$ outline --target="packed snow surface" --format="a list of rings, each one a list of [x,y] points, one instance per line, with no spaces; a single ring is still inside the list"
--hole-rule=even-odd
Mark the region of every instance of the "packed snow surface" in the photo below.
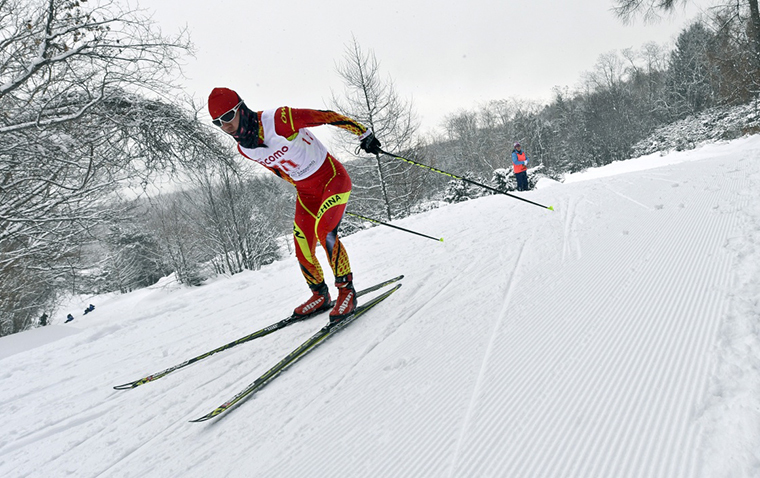
[[[380,226],[345,238],[358,289],[404,273],[402,289],[321,346],[225,416],[203,423],[188,423],[231,398],[327,322],[324,314],[214,356],[133,390],[116,391],[112,387],[164,369],[284,318],[308,293],[293,256],[257,271],[216,278],[197,288],[182,287],[167,281],[129,294],[86,298],[52,318],[53,326],[0,339],[0,477],[15,477],[752,477],[760,474],[760,135],[665,155],[655,154],[568,177],[565,183],[542,182],[537,190],[517,194],[557,209],[550,211],[499,194],[409,217],[394,224],[446,240],[441,243]],[[66,312],[80,311],[91,301],[97,310],[63,325]]]

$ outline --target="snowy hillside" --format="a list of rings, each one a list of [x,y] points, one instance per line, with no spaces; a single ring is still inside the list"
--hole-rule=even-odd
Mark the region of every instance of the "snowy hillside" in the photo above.
[[[709,143],[739,138],[743,136],[760,133],[760,105],[757,99],[753,102],[737,106],[719,106],[708,109],[696,115],[690,116],[682,120],[662,126],[647,138],[632,147],[635,156],[650,154],[657,151],[687,150]]]
[[[115,391],[112,387],[173,365],[284,318],[307,292],[293,257],[260,270],[215,280],[197,289],[166,284],[126,295],[92,298],[97,310],[64,326],[58,316],[44,338],[35,330],[0,339],[0,395],[4,413],[0,428],[0,476],[7,477],[624,477],[760,477],[760,135],[664,156],[657,154],[586,172],[562,184],[546,182],[538,190],[519,194],[557,209],[554,213],[504,196],[491,196],[438,209],[400,221],[397,225],[446,239],[441,243],[380,226],[345,239],[359,288],[405,273],[401,290],[323,345],[226,416],[202,424],[188,423],[229,399],[324,324],[325,316],[308,320],[209,358],[135,390]]]

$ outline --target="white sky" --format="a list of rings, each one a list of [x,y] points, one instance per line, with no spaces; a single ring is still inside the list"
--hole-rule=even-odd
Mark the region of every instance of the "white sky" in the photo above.
[[[631,47],[638,49],[647,42],[669,43],[711,0],[693,0],[688,10],[680,6],[676,14],[651,25],[639,20],[626,26],[612,14],[612,0],[557,1],[553,0],[436,0],[386,0],[382,2],[308,1],[260,1],[232,0],[209,2],[178,0],[142,0],[142,7],[156,12],[154,18],[166,35],[187,25],[197,50],[196,57],[186,59],[187,92],[204,102],[213,86],[228,86],[238,91],[252,109],[265,109],[285,105],[294,107],[323,108],[333,91],[341,92],[344,85],[334,69],[354,35],[364,50],[373,50],[381,65],[382,73],[392,78],[400,95],[413,101],[425,132],[438,128],[446,116],[491,100],[514,98],[548,101],[553,86],[577,86],[583,72],[592,70],[600,54]]]

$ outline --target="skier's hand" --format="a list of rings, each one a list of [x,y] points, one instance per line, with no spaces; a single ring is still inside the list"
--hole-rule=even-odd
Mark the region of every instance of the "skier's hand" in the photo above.
[[[527,167],[529,161],[527,158],[524,162],[524,163]]]
[[[360,136],[361,142],[359,147],[368,153],[373,154],[381,154],[381,144],[379,140],[375,137],[372,131],[368,129],[364,134]]]

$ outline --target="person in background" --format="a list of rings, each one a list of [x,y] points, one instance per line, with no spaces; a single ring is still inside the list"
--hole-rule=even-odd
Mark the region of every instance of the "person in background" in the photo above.
[[[40,326],[44,326],[48,325],[48,315],[45,313],[44,312],[40,318],[39,323]]]
[[[250,110],[236,92],[227,88],[214,88],[208,98],[208,110],[213,123],[236,140],[238,153],[260,164],[282,179],[294,185],[297,193],[294,223],[294,238],[296,254],[303,275],[313,294],[307,301],[295,308],[293,315],[294,319],[301,319],[331,307],[331,300],[321,267],[315,253],[317,240],[324,246],[339,295],[330,313],[330,324],[339,322],[354,312],[357,302],[348,255],[338,236],[338,228],[344,214],[352,186],[350,177],[344,167],[307,128],[323,125],[336,126],[357,135],[362,149],[371,154],[379,154],[381,145],[371,130],[350,118],[332,111],[290,108],[286,106],[263,111]]]
[[[529,190],[529,185],[527,177],[527,166],[529,159],[526,153],[522,151],[521,144],[516,141],[512,153],[512,158],[513,168],[517,182],[517,191],[525,191]]]
[[[67,323],[74,320],[74,318],[70,313],[67,316],[67,320],[63,323]]]

